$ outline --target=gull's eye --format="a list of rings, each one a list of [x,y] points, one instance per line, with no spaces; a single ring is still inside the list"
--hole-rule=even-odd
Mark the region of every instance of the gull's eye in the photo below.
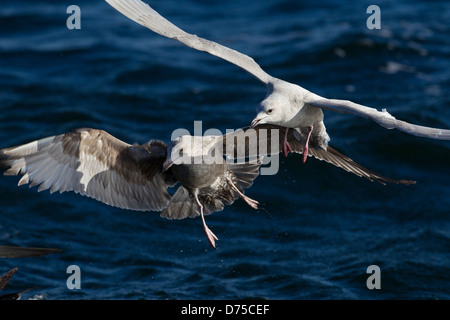
[[[273,111],[273,109],[268,109],[267,112],[267,114],[271,114]]]
[[[183,149],[182,147],[179,151],[179,155],[182,155],[183,153]]]

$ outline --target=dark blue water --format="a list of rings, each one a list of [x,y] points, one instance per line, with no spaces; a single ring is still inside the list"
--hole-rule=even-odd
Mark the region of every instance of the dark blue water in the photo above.
[[[0,261],[0,274],[16,266],[19,270],[4,291],[37,287],[23,295],[25,299],[226,299],[256,298],[277,299],[450,299],[450,144],[387,130],[366,119],[326,112],[326,124],[334,147],[366,167],[389,177],[418,180],[416,185],[404,186],[375,184],[312,158],[304,165],[297,154],[282,160],[277,176],[260,176],[246,193],[262,203],[257,212],[240,200],[207,218],[210,227],[219,238],[217,251],[209,247],[198,218],[172,222],[159,217],[158,213],[139,213],[113,208],[74,194],[53,194],[16,186],[18,177],[0,177],[0,244],[60,248],[64,252],[44,257]],[[12,146],[80,127],[100,128],[125,141],[143,143],[154,138],[169,141],[172,131],[179,128],[193,129],[194,120],[203,120],[203,128],[232,129],[248,125],[255,114],[255,105],[265,97],[265,88],[250,75],[235,66],[155,34],[119,14],[104,1],[3,1],[0,17],[0,147]],[[182,28],[251,55],[269,74],[296,83],[323,96],[351,100],[378,108],[387,108],[397,118],[423,125],[450,128],[450,4],[446,1],[377,1],[381,9],[381,30],[369,30],[366,26],[368,1],[299,1],[253,0],[249,1],[153,0],[150,5]],[[73,3],[81,6],[81,30],[66,29],[66,8]],[[368,265],[379,265],[381,272],[381,290],[369,290],[366,286]],[[69,290],[66,285],[68,265],[78,265],[81,270],[81,290]]]

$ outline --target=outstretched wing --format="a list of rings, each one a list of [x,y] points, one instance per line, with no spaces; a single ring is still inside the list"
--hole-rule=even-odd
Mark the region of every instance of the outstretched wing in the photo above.
[[[39,185],[38,191],[49,189],[51,193],[57,191],[61,192],[72,191],[95,199],[107,204],[125,209],[140,210],[161,210],[167,206],[170,196],[166,189],[165,176],[160,173],[160,169],[166,157],[166,147],[161,141],[152,141],[142,146],[130,145],[119,140],[104,131],[92,129],[79,129],[65,134],[49,137],[19,146],[0,150],[0,167],[6,167],[5,175],[23,175],[18,185],[30,183],[30,187]]]
[[[18,268],[13,268],[5,274],[1,276],[0,277],[0,290],[2,290],[12,277],[16,272],[17,272]]]
[[[326,151],[320,148],[310,148],[309,154],[320,160],[323,160],[327,162],[343,169],[360,177],[368,178],[371,181],[375,180],[382,184],[386,182],[398,184],[404,184],[408,185],[417,183],[415,181],[405,180],[394,180],[380,175],[362,166],[355,162],[350,158],[340,153],[334,149],[332,147],[328,146]]]
[[[43,248],[24,247],[14,246],[0,246],[0,258],[18,258],[29,257],[40,256],[58,252],[59,252],[63,251],[59,249]]]
[[[284,139],[287,128],[274,125],[264,124],[258,125],[253,129],[249,128],[241,129],[229,134],[224,135],[223,144],[224,153],[230,158],[237,158],[261,156],[277,154],[281,152]],[[309,143],[309,150],[308,155],[314,157],[319,160],[323,160],[358,176],[377,181],[383,184],[386,182],[400,184],[412,184],[416,182],[405,180],[395,180],[384,177],[360,165],[331,147],[329,145],[326,150],[322,148],[311,139]],[[291,147],[293,152],[303,154],[307,131],[303,132],[299,129],[289,129],[287,136],[287,140]]]
[[[446,140],[450,140],[450,130],[427,127],[413,124],[400,120],[398,120],[384,109],[382,111],[346,100],[331,99],[327,99],[311,93],[305,97],[305,103],[308,105],[341,113],[347,113],[370,119],[382,126],[388,129],[397,129],[412,135],[436,139]]]
[[[251,57],[217,43],[186,32],[176,26],[162,16],[148,5],[140,0],[105,0],[114,8],[130,19],[138,23],[163,36],[177,40],[189,47],[200,51],[204,51],[223,59],[240,67],[248,72],[267,85],[271,82],[272,77],[263,70]]]

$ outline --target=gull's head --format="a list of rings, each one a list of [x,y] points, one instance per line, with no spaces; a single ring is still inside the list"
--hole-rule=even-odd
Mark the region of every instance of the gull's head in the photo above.
[[[185,160],[189,159],[192,152],[192,140],[190,135],[185,135],[177,137],[174,141],[173,139],[172,143],[167,147],[167,156],[166,160],[163,165],[163,170],[165,171],[169,169],[173,164],[180,164],[185,162]]]
[[[284,112],[290,101],[283,95],[272,93],[258,105],[257,110],[257,115],[253,120],[251,124],[252,128],[259,124],[266,124],[283,125],[286,120],[286,116]]]
[[[269,90],[265,99],[257,106],[257,115],[253,120],[250,127],[254,127],[259,124],[270,124],[283,126],[294,118],[302,107],[303,105],[301,97],[303,93],[304,89],[296,85],[280,80],[278,80]]]
[[[256,117],[252,120],[251,124],[251,128],[253,128],[258,125],[261,124],[278,124],[281,120],[278,114],[279,110],[275,107],[270,107],[266,109],[260,108],[258,108],[257,113]]]
[[[197,157],[201,157],[206,156],[207,152],[216,141],[216,136],[198,136],[184,135],[175,139],[167,148],[167,156],[166,160],[163,165],[163,171],[167,170],[173,165],[185,164],[189,164],[193,163],[193,158]]]

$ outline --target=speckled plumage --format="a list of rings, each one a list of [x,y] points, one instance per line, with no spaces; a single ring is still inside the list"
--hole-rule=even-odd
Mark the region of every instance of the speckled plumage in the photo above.
[[[202,206],[205,214],[223,210],[224,204],[231,204],[240,196],[246,200],[242,189],[250,187],[253,181],[258,175],[259,164],[243,164],[237,165],[224,163],[218,164],[197,163],[173,165],[169,168],[164,168],[164,163],[170,158],[171,152],[181,140],[173,141],[168,147],[162,141],[152,140],[142,145],[137,144],[131,145],[119,140],[105,131],[87,128],[75,130],[64,134],[49,137],[18,146],[0,150],[0,167],[6,168],[5,175],[22,175],[18,185],[39,186],[38,191],[50,189],[50,193],[70,191],[93,198],[106,204],[125,209],[144,211],[162,211],[161,216],[170,219],[180,219],[199,216]],[[192,152],[201,153],[200,140],[195,140]],[[167,188],[179,184],[178,190],[172,195],[168,194]]]

